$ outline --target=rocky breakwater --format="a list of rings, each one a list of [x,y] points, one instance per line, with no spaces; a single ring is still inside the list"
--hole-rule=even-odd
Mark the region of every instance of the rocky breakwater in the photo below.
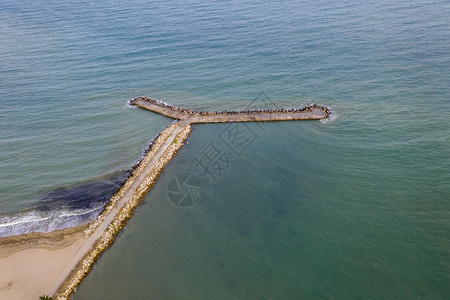
[[[139,107],[153,111],[175,119],[186,119],[194,116],[193,120],[197,120],[201,123],[203,123],[201,117],[228,116],[256,116],[254,117],[262,116],[275,115],[274,119],[267,116],[266,120],[277,120],[276,116],[284,114],[289,115],[294,115],[300,113],[304,113],[313,112],[314,110],[318,110],[323,114],[323,118],[328,118],[332,112],[325,106],[315,104],[296,108],[276,108],[254,109],[233,110],[211,111],[199,111],[175,106],[165,102],[146,97],[137,97],[129,100],[129,104],[139,106]],[[235,121],[231,117],[230,122]],[[208,120],[213,120],[210,117]],[[279,120],[286,120],[284,118]],[[253,121],[250,118],[249,121]],[[196,121],[191,122],[195,123]]]
[[[152,165],[150,171],[138,185],[129,199],[125,199],[126,201],[107,228],[96,242],[92,250],[88,252],[55,293],[55,299],[69,299],[74,290],[88,273],[102,252],[106,250],[113,242],[116,236],[124,227],[128,219],[132,216],[134,209],[138,206],[145,195],[155,182],[166,165],[177,153],[190,133],[191,128],[189,124],[176,123],[169,126],[157,137],[150,150],[135,169],[133,174],[119,191],[114,195],[105,211],[99,218],[86,232],[87,237],[94,232],[100,223],[104,222],[107,214],[110,213],[117,203],[121,201],[126,189],[129,189],[132,184],[144,170],[151,160],[156,157],[157,161]],[[160,150],[164,151],[162,153],[158,152]],[[159,157],[154,156],[159,154]],[[178,132],[175,136],[174,133]]]
[[[145,154],[141,160],[134,166],[132,168],[130,172],[130,176],[128,178],[116,192],[111,198],[104,208],[102,212],[95,221],[91,223],[89,227],[85,231],[85,235],[87,239],[94,231],[104,220],[106,216],[110,213],[112,209],[116,204],[130,188],[133,183],[150,161],[154,157],[156,153],[161,147],[165,141],[173,132],[177,124],[171,124],[165,129],[156,136],[150,143],[149,148],[145,152]]]

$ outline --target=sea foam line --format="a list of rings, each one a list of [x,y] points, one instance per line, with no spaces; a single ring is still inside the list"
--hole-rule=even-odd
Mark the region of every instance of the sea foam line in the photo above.
[[[32,233],[33,232],[38,232],[45,233],[76,226],[86,224],[96,219],[101,210],[101,205],[93,208],[68,210],[60,209],[48,211],[37,211],[35,210],[21,213],[10,216],[4,216],[0,217],[0,237],[6,237]]]

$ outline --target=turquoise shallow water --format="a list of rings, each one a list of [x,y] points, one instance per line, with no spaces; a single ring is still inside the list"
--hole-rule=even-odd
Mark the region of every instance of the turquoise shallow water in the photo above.
[[[94,219],[114,183],[138,159],[150,140],[172,120],[126,105],[126,100],[144,94],[176,105],[200,109],[225,109],[272,105],[288,107],[316,103],[332,107],[334,119],[326,122],[295,122],[249,125],[248,134],[233,151],[224,141],[231,131],[224,124],[195,126],[187,144],[174,159],[114,245],[101,259],[73,297],[79,299],[119,298],[125,296],[163,298],[411,298],[449,298],[449,289],[450,174],[449,91],[450,74],[449,25],[450,5],[444,1],[373,1],[369,3],[320,1],[240,2],[154,1],[150,3],[137,0],[126,3],[77,1],[54,2],[34,1],[2,1],[0,7],[0,235],[11,235],[35,230],[48,231]],[[167,192],[172,177],[185,171],[196,175],[203,190],[196,206],[182,209],[171,204]],[[230,157],[226,169],[213,181],[196,162],[211,141]]]
[[[259,137],[238,157],[234,156],[219,137],[228,125],[209,125],[195,126],[187,145],[171,164],[112,248],[105,253],[76,293],[74,299],[133,298],[177,299],[246,298],[254,299],[341,298],[444,298],[448,293],[448,240],[446,203],[442,193],[431,188],[412,189],[403,187],[405,182],[418,183],[410,166],[398,167],[408,161],[407,157],[397,157],[395,149],[384,150],[386,159],[374,167],[370,159],[359,154],[362,150],[349,148],[345,137],[348,133],[335,122],[336,126],[324,126],[317,122],[293,122],[264,124],[264,133],[256,125],[251,127]],[[196,205],[188,208],[176,207],[169,199],[171,178],[187,171],[195,175],[201,181],[202,193]],[[196,160],[211,141],[234,160],[215,181],[198,166]],[[403,172],[412,174],[399,176]]]

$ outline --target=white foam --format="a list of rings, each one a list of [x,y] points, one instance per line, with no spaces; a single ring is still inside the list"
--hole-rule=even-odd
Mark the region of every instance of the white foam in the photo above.
[[[331,110],[331,108],[329,108],[331,113],[329,114],[328,118],[324,119],[322,119],[319,121],[323,124],[327,124],[332,122],[336,120],[339,116],[335,111]]]
[[[137,106],[131,105],[131,101],[134,99],[130,99],[126,101],[123,107],[123,109],[137,108]]]
[[[0,237],[12,236],[34,232],[50,232],[56,230],[72,227],[87,223],[96,219],[101,210],[101,207],[97,207],[88,210],[84,209],[68,210],[62,209],[50,211],[31,211],[9,216],[0,216]]]
[[[15,226],[17,225],[31,223],[40,221],[45,220],[50,218],[50,216],[46,217],[41,216],[36,212],[30,212],[28,213],[24,213],[16,215],[9,217],[5,216],[0,218],[0,231],[2,227],[3,228]]]

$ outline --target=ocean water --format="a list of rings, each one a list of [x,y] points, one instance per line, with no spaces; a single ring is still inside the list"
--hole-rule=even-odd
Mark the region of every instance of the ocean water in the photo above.
[[[0,2],[0,236],[62,228],[93,220],[152,138],[172,120],[125,104],[128,99],[142,95],[197,109],[216,109],[276,106],[289,107],[315,103],[329,106],[334,111],[331,120],[279,123],[195,125],[187,144],[173,160],[110,250],[106,251],[72,298],[81,299],[153,298],[157,299],[232,298],[347,298],[448,298],[450,275],[450,106],[448,96],[450,92],[450,4],[446,1],[289,1],[212,1],[130,1],[125,3],[77,1],[5,1]],[[174,179],[195,178],[177,194],[188,195],[194,206],[174,200]],[[202,167],[213,149],[220,161],[207,170]]]

